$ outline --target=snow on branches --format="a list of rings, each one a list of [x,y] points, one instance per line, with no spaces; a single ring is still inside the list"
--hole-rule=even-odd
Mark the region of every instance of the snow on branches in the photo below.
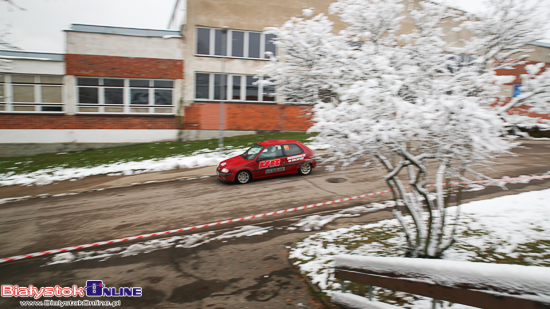
[[[489,164],[497,155],[508,152],[515,145],[507,135],[506,111],[521,104],[526,104],[548,112],[549,73],[538,74],[538,66],[527,68],[523,94],[506,106],[495,106],[501,84],[512,82],[510,78],[496,75],[496,69],[507,69],[522,62],[522,53],[528,50],[527,45],[541,35],[528,17],[537,14],[522,8],[519,0],[491,1],[492,7],[489,15],[479,19],[428,1],[380,0],[340,0],[330,6],[330,12],[339,16],[348,27],[336,34],[330,19],[322,14],[314,16],[310,8],[299,18],[292,18],[281,27],[267,29],[278,37],[275,42],[281,52],[262,70],[277,87],[277,93],[289,101],[313,105],[313,125],[309,131],[318,133],[316,141],[333,146],[327,162],[346,165],[360,159],[375,162],[387,170],[385,180],[394,191],[397,204],[394,213],[399,220],[405,212],[413,217],[414,227],[409,227],[401,220],[408,244],[410,256],[439,257],[453,242],[453,233],[446,228],[445,207],[449,204],[452,188],[443,185],[448,179],[465,180],[464,173],[468,171],[479,176],[474,167]],[[436,167],[436,198],[425,187],[430,167]],[[444,28],[462,33],[463,41],[449,42]],[[405,21],[412,30],[402,30]],[[403,177],[412,188],[407,191]]]

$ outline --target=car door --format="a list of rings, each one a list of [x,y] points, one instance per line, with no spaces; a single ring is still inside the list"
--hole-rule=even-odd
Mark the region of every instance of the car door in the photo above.
[[[306,155],[302,148],[296,144],[290,143],[288,144],[282,144],[283,152],[284,152],[284,156],[281,161],[285,166],[285,173],[289,174],[298,172],[299,165],[303,162]]]
[[[272,146],[265,147],[256,160],[256,167],[253,171],[253,177],[257,179],[262,178],[280,175],[285,173],[286,170],[284,154],[281,145],[274,145]]]

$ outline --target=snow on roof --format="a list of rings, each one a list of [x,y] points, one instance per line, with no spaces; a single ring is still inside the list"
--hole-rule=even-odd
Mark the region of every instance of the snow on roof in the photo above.
[[[92,25],[80,24],[72,24],[71,29],[66,31],[82,32],[93,33],[112,34],[119,35],[136,36],[145,37],[159,37],[163,38],[176,37],[181,37],[180,31],[170,30],[147,29],[137,28],[116,27],[110,26]]]
[[[18,59],[31,60],[54,61],[64,61],[64,54],[53,53],[33,52],[24,51],[8,50],[0,50],[0,58],[9,59]]]
[[[335,259],[335,267],[366,272],[379,275],[392,275],[390,277],[405,278],[452,288],[465,288],[473,290],[483,290],[487,292],[504,295],[514,294],[513,297],[521,298],[544,302],[550,302],[550,268],[543,267],[458,261],[391,257],[375,257],[348,255],[337,255]]]
[[[543,47],[550,48],[550,42],[542,41],[537,41],[529,44],[532,45]]]

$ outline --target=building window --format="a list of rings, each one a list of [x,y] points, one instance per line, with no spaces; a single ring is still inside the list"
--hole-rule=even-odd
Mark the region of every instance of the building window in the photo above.
[[[64,108],[62,97],[63,80],[63,76],[33,75],[5,74],[7,75],[0,75],[0,112],[30,112],[34,113],[39,112],[49,112],[58,113],[63,112]]]
[[[258,79],[253,75],[222,74],[216,73],[195,73],[195,100],[222,101],[265,102],[275,102],[275,87],[271,85],[261,85],[257,83]]]
[[[227,46],[227,44],[225,49],[223,45],[225,43],[223,42],[227,43],[227,39],[226,37],[224,41],[223,35],[224,35],[221,29],[215,29],[214,32],[215,36],[214,37],[214,54],[218,56],[226,56]]]
[[[196,55],[225,56],[235,58],[264,59],[268,59],[269,57],[266,52],[276,55],[276,47],[273,41],[276,36],[272,34],[267,34],[259,32],[231,30],[227,31],[225,40],[223,37],[223,33],[221,29],[197,27],[196,36]],[[226,46],[222,46],[225,42]]]
[[[157,105],[165,105],[169,106],[172,105],[172,90],[170,89],[155,89],[154,92],[154,104]]]
[[[141,113],[164,114],[174,114],[174,101],[173,96],[174,80],[166,80],[132,79],[110,78],[99,78],[77,77],[77,86],[78,100],[77,104],[79,113]]]
[[[248,75],[247,77],[246,75],[246,95],[245,100],[248,101],[259,101],[259,84],[258,86],[256,82],[259,80],[253,76]]]
[[[263,85],[263,89],[262,87],[263,93],[263,101],[274,102],[275,100],[275,86],[273,85]]]
[[[253,58],[260,58],[260,54],[261,54],[260,50],[261,38],[261,34],[259,33],[249,32],[248,35],[248,57]]]
[[[231,45],[232,47],[231,52],[231,56],[234,57],[244,57],[244,34],[246,34],[242,31],[231,31]]]
[[[268,59],[269,57],[270,56],[266,53],[271,53],[272,55],[276,55],[276,47],[274,43],[274,41],[276,37],[274,34],[265,34],[265,54],[266,52],[265,58]]]
[[[206,28],[197,28],[197,54],[208,55],[210,54],[210,29]]]
[[[223,94],[227,91],[223,91],[228,88],[227,87],[227,75],[218,74],[214,74],[214,100],[226,100],[227,97]]]
[[[197,99],[208,99],[209,97],[209,89],[210,74],[200,73],[196,73],[196,77],[195,81],[196,89],[195,93]]]
[[[449,72],[454,73],[459,71],[466,67],[478,66],[479,65],[475,63],[476,57],[470,55],[460,54],[448,54],[447,57],[447,68]]]
[[[241,98],[241,80],[242,80],[241,76],[235,75],[233,75],[232,78],[232,100],[240,100]]]
[[[124,89],[124,79],[109,79],[105,78],[103,81],[105,87],[104,92],[105,104],[115,104],[120,105],[124,103],[123,97]]]
[[[78,88],[78,93],[79,103],[99,103],[98,95],[99,89],[97,86],[99,85],[99,79],[95,78],[79,78],[77,83],[79,87]]]
[[[5,77],[4,75],[0,75],[0,111],[4,111],[5,107],[6,98],[5,95]]]

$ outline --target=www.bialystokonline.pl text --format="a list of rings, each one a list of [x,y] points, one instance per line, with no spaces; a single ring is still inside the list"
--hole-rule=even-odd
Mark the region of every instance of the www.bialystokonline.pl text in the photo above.
[[[89,300],[44,300],[42,301],[20,301],[20,306],[24,307],[27,306],[53,307],[62,307],[81,306],[104,307],[121,307],[121,300],[113,301]]]

